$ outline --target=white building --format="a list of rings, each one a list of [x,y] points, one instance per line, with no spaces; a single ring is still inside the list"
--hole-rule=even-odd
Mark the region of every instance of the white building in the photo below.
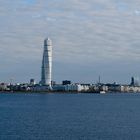
[[[88,85],[74,84],[70,84],[66,85],[57,85],[53,86],[53,90],[56,91],[60,91],[73,92],[82,92],[83,91],[84,92],[89,90],[89,86]]]
[[[41,79],[41,83],[42,85],[46,85],[50,87],[48,88],[51,88],[52,74],[52,41],[48,38],[44,40],[44,49],[42,62],[42,66]]]

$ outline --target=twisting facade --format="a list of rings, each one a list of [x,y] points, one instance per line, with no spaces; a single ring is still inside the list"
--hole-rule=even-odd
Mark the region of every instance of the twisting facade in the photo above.
[[[51,88],[52,73],[52,43],[51,39],[48,38],[44,40],[44,49],[43,53],[42,66],[41,80],[41,84],[44,85],[50,86],[48,87]]]

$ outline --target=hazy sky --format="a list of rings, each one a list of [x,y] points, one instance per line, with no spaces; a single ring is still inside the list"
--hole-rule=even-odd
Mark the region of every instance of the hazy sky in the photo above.
[[[53,40],[53,80],[59,81],[67,79],[76,82],[91,82],[95,83],[100,75],[103,82],[110,82],[129,83],[130,77],[133,76],[140,76],[140,4],[140,0],[0,0],[0,81],[8,82],[12,77],[15,82],[24,82],[29,81],[30,78],[34,78],[38,81],[40,80],[41,64],[44,38],[49,37]]]

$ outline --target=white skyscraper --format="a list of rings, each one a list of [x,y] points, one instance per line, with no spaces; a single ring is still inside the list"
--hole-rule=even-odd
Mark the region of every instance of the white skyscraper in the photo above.
[[[50,86],[48,87],[51,88],[52,74],[52,43],[51,39],[48,38],[44,40],[44,49],[43,53],[42,66],[41,80],[41,84],[44,85]]]

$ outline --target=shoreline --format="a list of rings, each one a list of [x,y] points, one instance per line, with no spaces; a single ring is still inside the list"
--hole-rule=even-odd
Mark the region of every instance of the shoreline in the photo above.
[[[70,92],[58,91],[52,92],[54,91],[0,91],[0,94],[99,94],[103,95],[110,94],[140,94],[140,92],[104,92],[106,93],[98,92]]]

